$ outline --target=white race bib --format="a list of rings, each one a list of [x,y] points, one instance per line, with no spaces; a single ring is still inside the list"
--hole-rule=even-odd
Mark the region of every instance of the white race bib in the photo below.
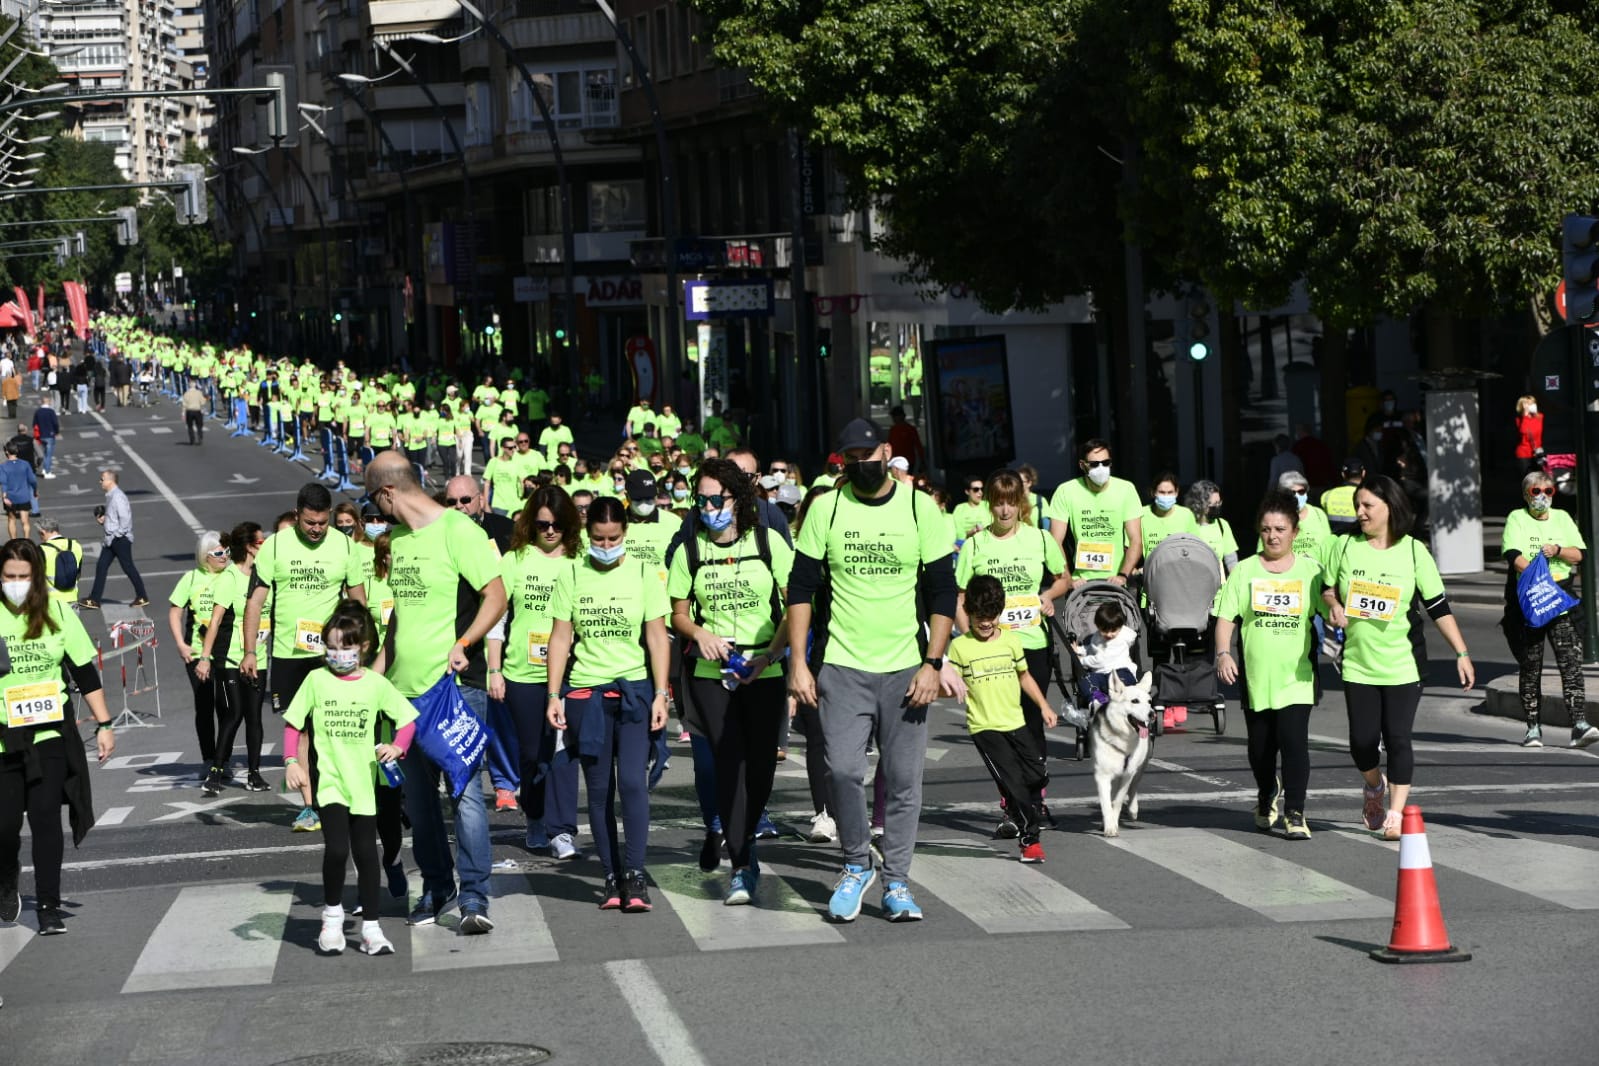
[[[1001,627],[1010,630],[1018,630],[1041,625],[1042,615],[1040,598],[1036,594],[1007,597],[1004,609],[999,620]]]
[[[62,722],[64,717],[59,682],[52,680],[24,685],[14,685],[6,688],[3,695],[8,727],[15,728]]]
[[[1115,548],[1114,544],[1103,542],[1090,542],[1084,541],[1077,544],[1074,568],[1080,572],[1101,572],[1110,570]]]
[[[1345,614],[1350,618],[1390,622],[1394,620],[1402,592],[1398,587],[1360,579],[1352,580]]]
[[[1255,615],[1299,616],[1301,612],[1303,597],[1303,585],[1301,580],[1281,580],[1262,578],[1251,580],[1251,608]]]
[[[528,663],[535,666],[547,666],[549,651],[550,632],[529,632]]]
[[[323,632],[324,623],[300,618],[296,623],[295,636],[295,646],[298,650],[315,654],[324,654]]]

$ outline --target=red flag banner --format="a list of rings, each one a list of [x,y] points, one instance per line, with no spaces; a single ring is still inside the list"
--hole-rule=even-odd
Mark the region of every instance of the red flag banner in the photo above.
[[[17,303],[22,313],[23,325],[26,334],[32,336],[35,332],[31,310],[26,292],[21,286],[13,286],[17,299]]]
[[[37,320],[37,324],[39,331],[43,331],[47,323],[45,293],[45,288],[42,284],[37,287],[37,299],[35,304]]]
[[[86,291],[81,283],[72,281],[63,282],[70,315],[75,331],[79,337],[86,337],[89,325],[89,317],[86,296]]]

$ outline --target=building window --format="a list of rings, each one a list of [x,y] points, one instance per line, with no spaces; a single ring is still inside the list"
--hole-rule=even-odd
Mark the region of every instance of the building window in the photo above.
[[[665,5],[654,11],[654,22],[651,41],[653,47],[651,65],[653,76],[658,80],[668,80],[673,74],[673,62],[671,52],[673,38],[669,28],[671,9]]]
[[[595,232],[642,231],[646,226],[646,207],[643,179],[594,181],[588,182],[588,230]]]

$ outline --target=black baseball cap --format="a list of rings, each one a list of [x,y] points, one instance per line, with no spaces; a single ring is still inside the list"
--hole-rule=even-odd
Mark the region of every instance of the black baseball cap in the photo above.
[[[625,483],[625,489],[628,499],[634,501],[653,501],[657,494],[656,479],[648,470],[634,470],[627,475]]]
[[[857,449],[869,448],[874,449],[885,440],[876,424],[864,418],[857,418],[846,424],[840,432],[836,449],[840,454]]]
[[[1342,474],[1346,477],[1350,477],[1359,474],[1363,474],[1365,470],[1363,462],[1356,458],[1351,457],[1345,460],[1342,466]]]

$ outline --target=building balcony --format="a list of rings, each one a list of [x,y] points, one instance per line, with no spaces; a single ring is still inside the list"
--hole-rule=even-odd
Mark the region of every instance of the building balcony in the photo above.
[[[580,232],[574,234],[574,262],[579,263],[629,260],[631,243],[644,238],[644,231]],[[526,263],[561,263],[563,256],[563,237],[559,234],[524,235],[523,246],[523,258]]]
[[[597,12],[588,12],[536,17],[502,18],[496,23],[517,53],[538,49],[563,48],[585,45],[615,45],[616,38],[609,22]],[[501,48],[485,34],[479,34],[460,43],[460,59],[463,70],[487,67],[491,53]]]
[[[370,86],[371,99],[369,105],[375,111],[432,111],[432,105],[420,86],[403,81],[403,74],[390,81]],[[441,106],[448,112],[460,112],[464,109],[465,95],[463,85],[459,82],[430,83],[429,87]]]

